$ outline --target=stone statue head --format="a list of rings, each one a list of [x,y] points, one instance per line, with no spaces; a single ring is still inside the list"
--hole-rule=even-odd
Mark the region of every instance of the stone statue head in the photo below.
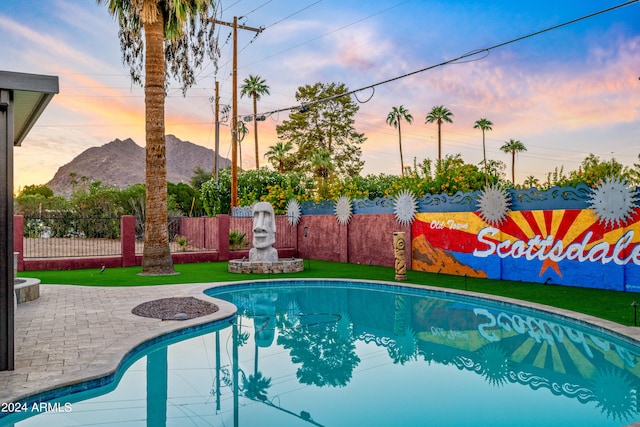
[[[275,242],[276,227],[274,210],[271,204],[267,202],[257,202],[253,208],[253,247],[259,249],[270,248]]]

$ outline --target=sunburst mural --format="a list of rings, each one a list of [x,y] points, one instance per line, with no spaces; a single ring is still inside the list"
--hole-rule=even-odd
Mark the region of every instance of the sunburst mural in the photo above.
[[[572,285],[607,289],[640,291],[640,208],[636,206],[638,196],[622,180],[606,180],[593,190],[589,209],[539,210],[509,210],[509,201],[498,188],[488,188],[479,198],[476,212],[450,212],[418,213],[412,227],[412,252],[414,256],[414,266],[433,266],[453,274],[521,281]]]

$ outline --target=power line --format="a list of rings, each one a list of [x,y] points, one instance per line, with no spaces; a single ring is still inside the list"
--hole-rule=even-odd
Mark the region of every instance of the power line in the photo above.
[[[311,4],[310,4],[303,8],[269,25],[264,28],[266,29],[272,27],[296,15],[313,6],[321,2],[323,0],[318,0]]]
[[[627,2],[598,11],[551,27],[494,45],[486,48],[474,50],[452,59],[433,65],[408,73],[367,86],[344,93],[321,99],[315,101],[306,105],[300,106],[293,106],[260,114],[267,115],[298,109],[352,95],[358,92],[370,89],[427,71],[446,65],[457,63],[462,63],[462,60],[473,57],[481,53],[487,54],[474,60],[479,60],[485,58],[493,50],[548,32],[597,16],[636,3],[640,0],[632,0]],[[358,22],[368,18],[364,18]]]
[[[347,28],[357,24],[363,22],[376,16],[387,12],[412,0],[406,0],[392,6],[374,13],[350,23],[343,26],[335,29],[329,32],[308,40],[287,49],[280,51],[247,65],[252,65],[264,61],[273,57],[292,50],[327,36],[343,30]]]

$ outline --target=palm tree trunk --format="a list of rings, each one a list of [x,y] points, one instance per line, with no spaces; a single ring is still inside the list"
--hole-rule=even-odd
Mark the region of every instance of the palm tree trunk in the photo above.
[[[485,188],[488,187],[488,167],[486,157],[486,152],[485,137],[485,133],[484,129],[482,129],[483,141],[483,156],[484,160],[485,180]]]
[[[403,156],[402,149],[401,136],[401,132],[400,119],[398,119],[399,142],[400,157],[401,163],[401,176],[404,177],[404,169]]]
[[[512,182],[514,185],[515,187],[515,151],[512,151]]]
[[[442,160],[441,159],[441,127],[442,121],[440,120],[438,120],[438,161]]]
[[[258,129],[257,120],[257,98],[254,93],[253,99],[254,121],[254,127],[255,149],[255,154],[256,170],[259,169],[259,164],[258,143],[258,134],[257,127]]]
[[[157,22],[144,23],[145,39],[145,102],[146,132],[146,204],[145,239],[142,266],[142,274],[152,275],[175,274],[169,246],[168,233],[165,132],[164,119],[165,87],[164,25],[161,13]]]

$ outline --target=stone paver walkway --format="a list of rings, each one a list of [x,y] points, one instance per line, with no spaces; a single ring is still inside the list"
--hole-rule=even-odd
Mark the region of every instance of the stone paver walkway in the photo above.
[[[40,299],[18,305],[15,320],[15,370],[0,372],[0,403],[16,402],[36,393],[108,375],[115,371],[125,355],[132,349],[150,339],[174,331],[232,316],[236,310],[232,304],[210,298],[203,294],[204,290],[216,285],[212,283],[139,287],[90,287],[59,285],[40,285]],[[131,313],[132,309],[141,303],[163,298],[190,296],[215,303],[220,309],[211,315],[183,321],[165,321],[137,316]]]

